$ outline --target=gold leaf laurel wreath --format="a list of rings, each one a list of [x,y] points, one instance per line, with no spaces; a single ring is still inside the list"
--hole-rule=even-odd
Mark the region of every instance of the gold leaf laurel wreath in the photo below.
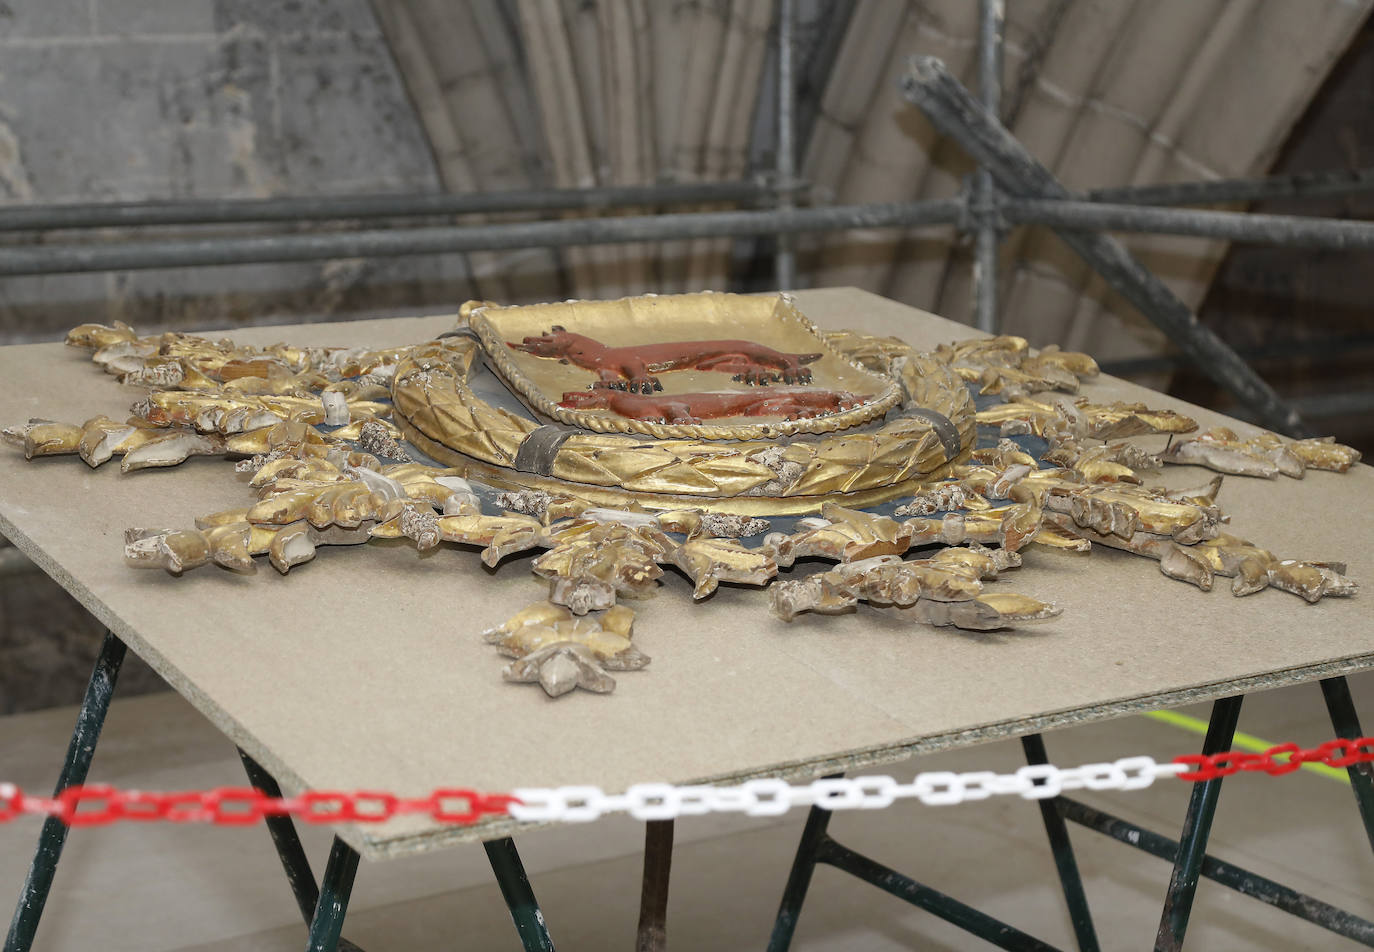
[[[929,420],[896,414],[875,428],[783,443],[760,440],[717,442],[695,439],[644,440],[620,434],[574,433],[556,450],[548,478],[514,470],[519,445],[541,424],[487,404],[468,384],[479,345],[467,337],[446,338],[414,347],[401,355],[392,385],[395,420],[408,440],[433,458],[499,488],[532,489],[575,494],[600,504],[663,509],[694,507],[749,515],[814,512],[827,500],[848,506],[870,505],[912,493],[915,487],[944,475],[950,463],[966,459],[973,447],[976,425],[974,403],[962,380],[938,359],[886,338],[878,349],[874,338],[842,331],[825,337],[842,354],[888,374],[901,386],[906,406],[924,408],[949,418],[960,434],[960,453],[950,461],[942,440]]]

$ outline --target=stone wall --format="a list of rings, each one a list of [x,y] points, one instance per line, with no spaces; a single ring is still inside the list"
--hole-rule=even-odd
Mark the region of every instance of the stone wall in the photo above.
[[[428,144],[367,0],[0,0],[0,203],[41,203],[436,190],[439,182]],[[143,330],[223,327],[249,321],[329,319],[394,308],[449,306],[467,296],[467,271],[461,255],[371,261],[346,261],[0,279],[0,343],[59,339],[66,328],[81,321],[122,319]],[[102,632],[77,603],[39,572],[0,575],[0,713],[78,702]],[[121,679],[121,695],[160,686],[156,676],[131,655]],[[226,232],[220,229],[160,229],[146,237]],[[72,232],[37,236],[47,242],[83,240],[86,236]],[[0,236],[0,242],[32,243],[34,234]]]
[[[438,189],[438,178],[428,144],[367,0],[3,0],[0,17],[0,201],[34,203],[360,193]],[[0,280],[0,342],[52,339],[74,321],[123,319],[142,329],[224,326],[242,322],[332,317],[453,301],[466,295],[467,272],[461,255],[365,262],[357,260],[21,278]],[[147,237],[233,232],[233,228],[141,231]],[[83,240],[87,235],[71,232],[41,236],[44,241]],[[32,234],[4,239],[31,243]]]

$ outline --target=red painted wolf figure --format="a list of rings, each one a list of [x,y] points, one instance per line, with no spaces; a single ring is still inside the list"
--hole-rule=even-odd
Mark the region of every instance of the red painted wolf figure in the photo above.
[[[592,386],[648,394],[663,388],[654,374],[677,370],[717,371],[732,374],[734,379],[749,385],[766,385],[774,380],[789,383],[807,383],[811,378],[811,371],[804,366],[819,359],[821,354],[792,354],[780,352],[764,345],[742,340],[683,341],[620,347],[610,347],[594,339],[555,326],[545,334],[524,338],[522,343],[507,342],[513,349],[541,357],[555,358],[596,372],[600,379]]]
[[[735,416],[758,416],[781,417],[788,420],[820,416],[860,405],[866,398],[842,391],[778,388],[767,391],[728,391],[646,395],[600,388],[564,393],[560,407],[581,409],[608,409],[624,417],[643,421],[671,424],[694,424],[706,419]]]

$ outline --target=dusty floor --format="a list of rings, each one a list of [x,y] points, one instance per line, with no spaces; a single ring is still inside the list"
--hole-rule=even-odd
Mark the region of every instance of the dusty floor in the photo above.
[[[265,830],[125,825],[76,831],[70,839],[36,946],[38,950],[274,952],[301,948],[305,935]],[[830,828],[839,840],[1060,947],[1074,943],[1035,804],[1004,799],[942,809],[907,803],[887,810],[837,815]],[[1244,776],[1226,781],[1212,840],[1213,853],[1365,917],[1374,919],[1374,862],[1346,783],[1302,770],[1287,777]],[[679,820],[668,933],[673,949],[763,949],[805,815],[798,810],[778,822],[730,816]],[[405,860],[362,864],[344,934],[370,951],[519,948],[482,851],[474,845]],[[642,828],[631,820],[604,820],[595,824],[533,833],[518,842],[556,944],[563,949],[633,948]],[[90,780],[157,790],[243,783],[233,747],[178,696],[166,693],[115,701]],[[987,947],[942,922],[836,871],[821,867],[802,915],[794,948],[814,950],[963,949]],[[1072,834],[1104,950],[1151,948],[1169,866],[1078,826]],[[1354,949],[1352,943],[1203,880],[1188,936],[1189,949]],[[1063,766],[1139,753],[1163,758],[1197,749],[1201,738],[1159,720],[1134,717],[1047,734],[1050,758]],[[51,787],[74,719],[74,708],[61,708],[0,718],[0,778],[36,791]],[[1333,735],[1316,685],[1307,685],[1251,696],[1242,710],[1241,730],[1268,740],[1314,744]],[[1145,792],[1088,795],[1084,800],[1176,837],[1189,789],[1183,782],[1163,781]],[[1022,763],[1019,744],[1012,741],[923,758],[890,768],[898,777],[923,769],[1013,769]],[[0,899],[17,896],[39,824],[28,819],[0,825]],[[1350,679],[1370,727],[1374,673]],[[330,841],[326,830],[310,829],[305,841],[318,873]],[[1205,705],[1187,712],[1206,718]]]

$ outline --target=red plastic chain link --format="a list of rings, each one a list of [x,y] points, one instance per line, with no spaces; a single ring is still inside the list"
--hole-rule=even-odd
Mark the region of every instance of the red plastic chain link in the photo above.
[[[0,784],[0,823],[6,822],[15,818],[25,812],[24,796],[21,790],[14,784]]]
[[[519,802],[516,798],[506,795],[485,795],[473,789],[436,789],[427,802],[428,812],[436,821],[463,824],[471,824],[487,813],[508,813],[509,804]],[[463,801],[467,807],[459,811],[445,805],[456,801]]]
[[[1197,769],[1179,773],[1178,778],[1185,781],[1200,781],[1216,779],[1244,771],[1266,773],[1272,776],[1288,773],[1299,769],[1305,763],[1319,763],[1336,768],[1347,767],[1360,763],[1374,762],[1374,737],[1361,737],[1353,739],[1333,739],[1311,749],[1303,749],[1292,743],[1277,745],[1261,753],[1229,751],[1211,755],[1191,754],[1174,758],[1173,763],[1192,766]]]
[[[307,823],[376,823],[402,814],[421,813],[445,823],[469,825],[491,815],[506,815],[517,799],[505,794],[489,794],[470,789],[440,789],[426,797],[402,798],[386,792],[367,791],[347,792],[311,791],[294,798],[271,797],[256,788],[234,787],[171,793],[119,790],[105,784],[71,785],[51,800],[28,797],[13,784],[0,784],[0,824],[26,814],[52,815],[69,826],[96,826],[122,821],[152,821],[209,823],[219,825],[249,825],[271,816],[293,816]]]

